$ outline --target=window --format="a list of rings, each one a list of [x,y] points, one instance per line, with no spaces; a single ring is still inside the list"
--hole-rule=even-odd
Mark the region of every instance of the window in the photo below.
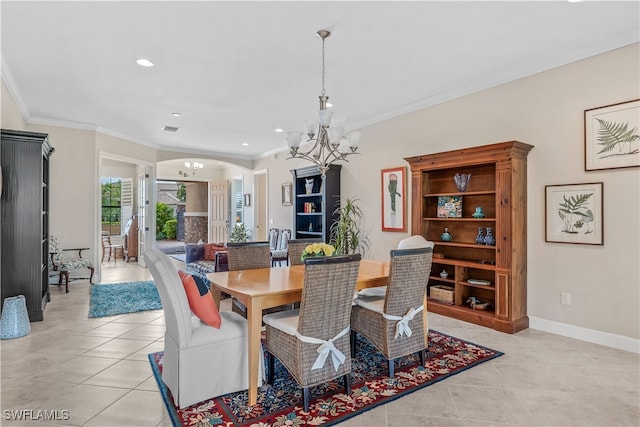
[[[102,201],[101,205],[102,211],[102,231],[107,232],[111,235],[119,235],[121,232],[121,219],[122,215],[121,208],[121,194],[122,182],[120,178],[102,178]]]

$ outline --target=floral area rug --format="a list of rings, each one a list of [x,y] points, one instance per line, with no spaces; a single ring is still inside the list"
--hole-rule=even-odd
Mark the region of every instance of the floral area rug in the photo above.
[[[357,355],[352,360],[352,388],[350,396],[345,395],[341,378],[311,389],[310,409],[308,413],[303,410],[301,389],[276,358],[275,384],[262,386],[259,390],[257,404],[250,407],[246,405],[248,397],[247,391],[233,393],[207,400],[180,410],[175,407],[170,392],[161,380],[163,352],[149,354],[150,363],[174,426],[192,426],[199,427],[215,425],[228,426],[303,426],[332,425],[340,422],[468,369],[499,356],[503,353],[431,330],[429,334],[429,345],[424,367],[419,366],[419,359],[413,355],[395,360],[395,378],[389,379],[387,360],[367,341],[358,334]]]
[[[139,282],[132,282],[109,284],[98,284],[90,286],[90,297],[89,318],[94,318],[150,310],[162,309],[160,298],[156,287],[152,281],[141,281]]]

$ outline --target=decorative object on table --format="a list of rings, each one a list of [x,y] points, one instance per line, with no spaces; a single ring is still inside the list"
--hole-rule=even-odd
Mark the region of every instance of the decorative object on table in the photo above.
[[[545,220],[545,242],[551,242],[598,245],[603,245],[603,182],[591,183],[559,185],[549,185],[545,186],[546,197],[545,204],[546,215]]]
[[[476,244],[483,245],[485,244],[484,228],[482,227],[478,227],[478,232],[475,240],[476,242]]]
[[[479,207],[476,207],[474,212],[472,215],[472,217],[477,218],[484,218],[485,216],[482,207],[478,206]]]
[[[0,339],[13,339],[25,336],[30,333],[31,329],[24,295],[17,295],[19,296],[5,298],[2,308],[2,314],[0,322]]]
[[[281,189],[282,205],[285,206],[291,206],[292,204],[292,183],[284,183],[281,185]]]
[[[333,425],[405,396],[419,389],[429,386],[502,355],[503,353],[429,329],[427,355],[424,368],[418,367],[419,359],[413,355],[408,355],[396,360],[397,372],[402,381],[389,381],[387,371],[387,360],[367,340],[357,336],[356,356],[352,360],[352,382],[354,386],[351,397],[345,397],[342,381],[336,380],[311,388],[310,412],[302,412],[302,397],[299,386],[279,362],[275,363],[276,386],[260,386],[257,405],[247,411],[247,394],[246,390],[207,400],[182,409],[176,408],[166,386],[162,380],[163,351],[149,354],[151,368],[173,426],[190,426],[196,420],[204,420],[226,426],[236,425],[240,426],[259,425],[263,426],[289,424],[298,426],[309,425]],[[461,354],[465,357],[450,357]],[[447,369],[438,369],[444,365]]]
[[[110,284],[97,284],[90,287],[90,304],[88,318],[95,318],[142,311],[162,309],[161,301],[156,287],[153,281],[140,281],[138,282],[130,282]]]
[[[383,169],[381,172],[382,225],[382,231],[402,232],[406,231],[406,197],[405,193],[406,183],[406,167],[396,167],[398,168]]]
[[[440,277],[446,279],[448,277],[448,273],[444,268],[440,273]]]
[[[305,178],[305,190],[306,194],[312,194],[313,192],[314,182],[314,178]]]
[[[232,242],[246,242],[249,238],[248,234],[248,230],[244,223],[236,223],[232,229],[229,240]]]
[[[448,228],[449,227],[445,227],[443,232],[440,236],[441,240],[446,242],[450,242],[452,240],[452,236],[449,231]]]
[[[471,174],[464,174],[456,173],[454,176],[454,180],[456,187],[457,188],[459,192],[466,192],[469,182],[471,178]]]
[[[313,243],[306,246],[303,251],[301,257],[302,262],[308,257],[321,256],[332,256],[336,253],[336,249],[332,245],[324,243]]]
[[[330,243],[335,247],[337,254],[342,255],[358,253],[364,256],[369,244],[369,240],[365,233],[362,223],[364,215],[361,209],[358,205],[360,199],[352,198],[346,198],[341,207],[340,205],[334,210],[333,215],[338,218],[331,226],[330,231],[331,232]]]
[[[585,166],[586,171],[594,170],[636,167],[640,166],[640,99],[584,110]]]
[[[437,217],[454,217],[458,218],[462,217],[462,196],[438,196]]]
[[[478,299],[472,296],[468,298],[466,302],[470,307],[471,308],[475,310],[487,310],[491,306],[491,302],[483,302]]]
[[[344,137],[344,124],[335,116],[332,122],[333,110],[327,110],[327,102],[329,97],[325,95],[325,74],[324,51],[325,41],[332,33],[327,30],[320,30],[316,33],[322,40],[322,89],[319,97],[320,103],[320,109],[317,114],[317,119],[305,120],[305,131],[308,138],[305,142],[311,147],[306,151],[299,151],[303,133],[299,131],[288,131],[286,136],[290,152],[290,158],[302,158],[308,160],[316,166],[324,178],[330,165],[339,161],[346,161],[347,155],[356,154],[361,133],[354,130]]]
[[[493,228],[491,227],[487,227],[486,230],[486,234],[484,238],[484,243],[485,245],[494,246],[496,243],[495,237],[493,235]]]

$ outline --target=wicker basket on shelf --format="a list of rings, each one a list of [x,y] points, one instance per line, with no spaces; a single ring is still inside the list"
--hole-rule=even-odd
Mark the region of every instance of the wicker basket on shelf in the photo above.
[[[455,303],[454,302],[454,288],[449,286],[441,285],[437,285],[429,287],[429,294],[430,298],[443,302],[451,304]]]

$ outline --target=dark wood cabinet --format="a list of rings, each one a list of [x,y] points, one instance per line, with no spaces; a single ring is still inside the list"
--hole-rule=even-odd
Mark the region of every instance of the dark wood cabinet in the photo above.
[[[527,153],[533,146],[515,141],[506,142],[408,158],[412,174],[412,234],[418,234],[435,243],[433,263],[428,285],[428,310],[512,334],[528,327],[527,307],[526,206]],[[454,178],[455,174],[472,174],[465,192],[458,190]],[[446,202],[457,204],[461,217],[456,214],[454,209],[437,209]],[[485,236],[489,232],[496,241],[478,241],[479,230]],[[451,236],[441,236],[446,228]],[[479,206],[484,216],[476,213]]]
[[[334,212],[340,203],[340,179],[341,165],[331,165],[324,179],[316,166],[312,166],[291,171],[293,176],[293,203],[294,207],[293,228],[293,239],[321,238],[324,242],[329,243],[331,224],[338,219]]]
[[[44,307],[49,299],[48,279],[49,235],[49,158],[54,150],[45,134],[10,130],[1,130],[0,163],[2,170],[2,192],[0,198],[1,235],[0,240],[1,255],[0,282],[3,303],[5,298],[20,295],[25,296],[30,321],[43,320]]]

